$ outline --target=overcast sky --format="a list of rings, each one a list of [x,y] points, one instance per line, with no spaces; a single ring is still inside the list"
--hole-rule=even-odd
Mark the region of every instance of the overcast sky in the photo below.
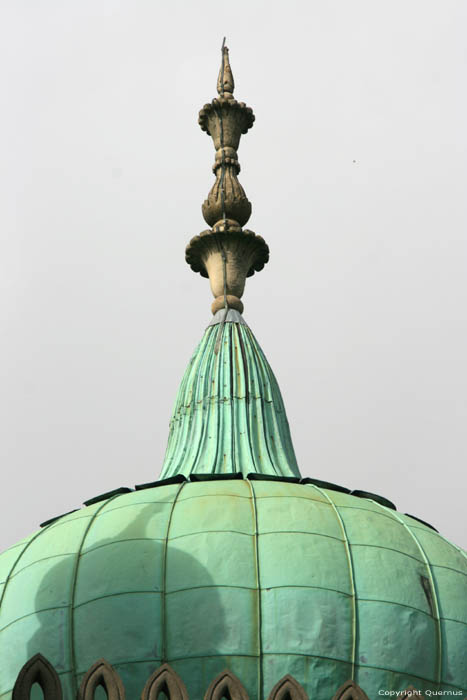
[[[260,342],[280,383],[302,474],[381,494],[395,502],[399,510],[429,521],[456,544],[466,547],[467,306],[466,243],[467,128],[466,61],[467,2],[459,0],[368,0],[260,2],[158,2],[154,0],[3,0],[0,6],[0,306],[1,550],[36,529],[41,521],[80,506],[84,500],[116,487],[156,480],[162,464],[172,406],[183,371],[210,318],[210,284],[184,264],[184,245],[205,227],[200,208],[212,184],[213,144],[197,125],[198,110],[215,96],[222,38],[226,34],[236,86],[235,96],[254,108],[257,122],[240,144],[241,181],[254,208],[248,227],[264,237],[272,249],[270,264],[247,282],[244,316]]]

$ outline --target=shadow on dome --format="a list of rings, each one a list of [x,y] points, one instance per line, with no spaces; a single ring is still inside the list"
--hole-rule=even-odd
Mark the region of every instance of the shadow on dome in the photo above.
[[[127,697],[139,697],[148,678],[157,667],[166,661],[182,676],[191,697],[201,697],[214,676],[230,664],[234,634],[225,628],[223,604],[214,580],[205,567],[194,557],[169,543],[167,550],[162,536],[154,537],[166,504],[156,502],[108,507],[90,522],[77,553],[70,554],[53,564],[39,582],[35,599],[35,618],[39,625],[27,644],[27,659],[40,652],[50,660],[60,675],[65,699],[74,697],[84,674],[96,660],[103,657],[118,671],[124,684]],[[112,536],[99,536],[114,527],[116,520],[125,523],[123,528],[114,528]]]

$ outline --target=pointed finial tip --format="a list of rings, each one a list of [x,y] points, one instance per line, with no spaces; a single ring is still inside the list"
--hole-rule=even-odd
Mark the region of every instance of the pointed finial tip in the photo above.
[[[229,50],[225,43],[226,39],[224,36],[221,49],[222,56],[220,69],[217,84],[217,91],[219,96],[229,98],[233,97],[234,85],[234,81],[229,60]]]

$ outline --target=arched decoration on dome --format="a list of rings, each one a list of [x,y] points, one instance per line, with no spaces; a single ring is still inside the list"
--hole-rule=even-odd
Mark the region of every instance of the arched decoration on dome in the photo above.
[[[300,683],[288,673],[273,687],[268,697],[268,700],[308,700],[308,696]]]
[[[369,700],[367,696],[360,686],[353,681],[354,680],[348,679],[338,690],[331,700]]]
[[[238,678],[226,668],[212,681],[208,688],[203,700],[249,700],[248,693]]]
[[[188,700],[188,695],[186,687],[179,675],[167,664],[163,664],[152,674],[145,685],[142,693],[141,700],[158,700],[160,693],[164,693],[168,700]]]
[[[413,685],[409,685],[406,689],[406,690],[402,692],[402,694],[398,696],[400,700],[410,700],[410,698],[422,698],[422,694],[420,690],[416,689]]]
[[[49,661],[44,656],[39,653],[34,656],[24,664],[16,680],[13,690],[12,700],[30,700],[32,687],[37,682],[43,691],[44,700],[62,700],[62,689],[60,680],[56,671]]]
[[[105,659],[101,659],[92,665],[83,678],[79,689],[78,700],[94,700],[96,690],[98,686],[102,686],[107,696],[108,700],[125,700],[125,694],[124,687],[119,675],[113,667],[112,667]]]

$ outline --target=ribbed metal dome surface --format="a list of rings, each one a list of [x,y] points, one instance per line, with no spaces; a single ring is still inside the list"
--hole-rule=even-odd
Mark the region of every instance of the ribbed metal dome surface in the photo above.
[[[240,678],[252,698],[263,698],[283,674],[290,673],[302,684],[311,698],[330,698],[341,683],[353,676],[371,699],[381,688],[400,690],[415,682],[420,689],[466,689],[467,681],[466,557],[427,526],[372,501],[303,483],[233,480],[170,484],[119,495],[63,517],[0,556],[2,600],[0,611],[0,698],[7,700],[22,664],[38,651],[47,657],[60,673],[66,698],[73,698],[81,677],[96,659],[104,656],[121,674],[128,697],[138,697],[150,673],[165,659],[181,675],[192,698],[200,698],[215,675],[227,666]]]
[[[383,501],[347,494],[345,489],[325,489],[316,483],[301,483],[280,390],[262,350],[239,314],[246,276],[262,269],[270,256],[266,242],[251,231],[242,229],[252,208],[237,178],[240,167],[236,156],[240,137],[253,124],[252,110],[234,99],[228,50],[223,43],[217,98],[200,111],[200,125],[212,136],[216,153],[215,182],[202,209],[211,228],[192,238],[185,255],[191,268],[210,278],[215,318],[193,356],[177,395],[161,483],[90,500],[82,509],[56,519],[0,556],[0,700],[9,700],[21,667],[40,652],[60,675],[65,700],[75,700],[82,677],[97,660],[104,658],[120,673],[128,700],[139,698],[149,676],[165,661],[183,678],[191,700],[200,700],[214,677],[226,668],[238,677],[252,700],[264,700],[283,675],[292,674],[312,700],[329,700],[343,683],[352,677],[372,700],[389,691],[401,691],[414,684],[419,690],[467,692],[467,562],[465,554],[421,522],[385,506]]]
[[[283,402],[275,378],[254,336],[238,315],[231,320],[208,328],[187,369],[176,400],[163,475],[179,482],[153,485],[102,499],[55,521],[0,556],[0,700],[8,700],[20,667],[37,652],[43,654],[61,675],[66,700],[74,700],[81,676],[102,656],[121,674],[128,698],[138,698],[148,677],[162,662],[169,662],[183,679],[193,700],[202,696],[212,679],[227,666],[241,680],[253,700],[263,700],[281,677],[292,673],[313,700],[329,700],[341,684],[352,677],[372,699],[382,690],[403,690],[411,683],[422,689],[467,689],[467,557],[429,527],[376,501],[300,481]]]
[[[174,406],[166,454],[161,476],[164,478],[179,474],[239,472],[247,475],[252,472],[293,477],[300,476],[291,439],[287,417],[278,384],[267,360],[253,333],[240,316],[230,311],[233,318],[237,318],[242,322],[228,322],[224,325],[210,325],[194,353],[181,382]],[[222,318],[225,312],[221,311],[217,317]]]

